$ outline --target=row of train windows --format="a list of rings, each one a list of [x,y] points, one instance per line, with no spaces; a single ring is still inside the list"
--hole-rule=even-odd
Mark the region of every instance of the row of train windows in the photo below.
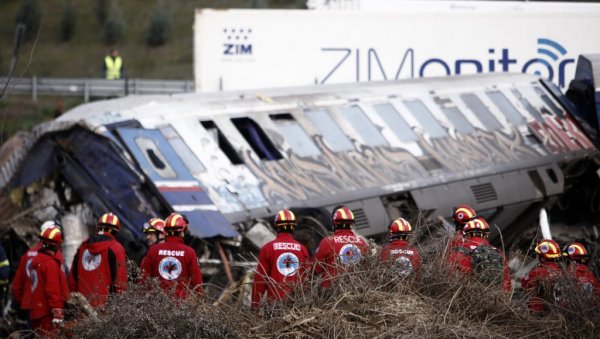
[[[322,153],[301,125],[288,113],[269,115],[279,131],[297,156],[318,156]],[[310,120],[331,150],[335,152],[342,152],[354,149],[354,145],[336,122],[329,111],[324,109],[306,110],[304,115]],[[260,126],[249,117],[231,118],[232,122],[261,160],[277,160],[283,157]],[[387,146],[388,142],[359,105],[339,108],[341,114],[368,146]],[[382,103],[371,106],[379,117],[402,142],[414,142],[419,139],[409,124],[391,103]],[[433,138],[445,137],[447,132],[429,109],[420,99],[402,101],[415,120]],[[172,127],[161,128],[161,132],[192,174],[196,174],[207,170]],[[503,127],[493,114],[477,95],[468,93],[459,96],[462,101],[488,130],[496,130]],[[449,100],[436,98],[434,100],[459,133],[471,133],[476,130],[458,107]],[[244,162],[240,155],[213,121],[200,121],[203,126],[233,164],[243,164]],[[519,125],[525,123],[525,118],[501,91],[489,91],[485,93],[512,124]],[[516,88],[511,91],[533,118],[543,123],[542,115]],[[540,95],[546,107],[541,110],[549,110],[562,117],[562,112],[542,90],[536,87],[536,94]]]

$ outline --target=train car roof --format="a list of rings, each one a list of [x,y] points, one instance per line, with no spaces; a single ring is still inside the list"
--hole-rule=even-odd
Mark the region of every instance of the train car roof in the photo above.
[[[283,105],[280,109],[285,109],[286,104],[296,104],[300,100],[304,100],[308,96],[321,97],[320,105],[327,105],[327,101],[351,101],[359,97],[400,95],[401,91],[418,92],[426,94],[442,90],[475,86],[482,87],[493,86],[499,83],[537,81],[539,77],[520,73],[509,74],[505,73],[490,74],[468,75],[389,81],[382,81],[304,86],[300,87],[274,88],[255,90],[209,93],[192,93],[172,95],[135,95],[109,100],[96,101],[78,106],[68,111],[54,121],[56,126],[48,129],[64,128],[74,123],[81,123],[89,128],[94,129],[102,125],[111,124],[133,119],[143,119],[150,116],[170,116],[182,114],[204,115],[198,109],[198,105],[218,107],[227,110],[228,104],[243,104],[248,112],[247,105],[256,105],[260,110],[271,109],[277,109],[279,104]]]

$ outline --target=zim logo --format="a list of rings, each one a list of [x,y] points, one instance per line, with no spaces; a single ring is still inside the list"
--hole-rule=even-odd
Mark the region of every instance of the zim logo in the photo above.
[[[160,261],[158,270],[161,277],[167,280],[175,280],[181,275],[182,271],[182,264],[177,258],[173,257],[165,257]]]
[[[223,55],[233,56],[234,55],[252,55],[252,44],[248,41],[252,33],[252,28],[224,28],[223,32],[225,40],[225,43],[223,43]]]

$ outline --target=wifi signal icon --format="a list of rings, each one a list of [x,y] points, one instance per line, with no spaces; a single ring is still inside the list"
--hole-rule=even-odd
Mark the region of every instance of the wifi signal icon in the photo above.
[[[547,56],[554,61],[558,61],[559,57],[557,53],[563,56],[567,53],[566,49],[560,44],[552,40],[545,38],[538,38],[537,42],[538,46],[537,53]]]

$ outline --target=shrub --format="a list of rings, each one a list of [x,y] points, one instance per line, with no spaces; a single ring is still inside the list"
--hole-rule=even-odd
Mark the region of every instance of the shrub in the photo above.
[[[100,24],[104,24],[105,23],[108,16],[108,14],[110,6],[110,0],[94,0],[93,7],[95,15]]]
[[[40,4],[38,0],[25,0],[22,4],[17,14],[16,21],[18,23],[22,23],[26,25],[25,40],[32,40],[37,34],[39,30],[41,25],[42,15],[42,10]]]
[[[71,1],[67,1],[64,8],[63,14],[60,25],[60,37],[62,41],[69,41],[73,36],[75,32],[76,24],[76,12],[75,7]]]
[[[108,45],[114,44],[120,40],[123,36],[125,28],[125,23],[121,12],[115,1],[110,7],[110,11],[106,20],[103,26],[103,42]]]
[[[146,42],[148,46],[152,47],[164,45],[166,43],[170,29],[171,19],[164,6],[162,0],[157,0],[156,4],[152,13],[146,35]]]

